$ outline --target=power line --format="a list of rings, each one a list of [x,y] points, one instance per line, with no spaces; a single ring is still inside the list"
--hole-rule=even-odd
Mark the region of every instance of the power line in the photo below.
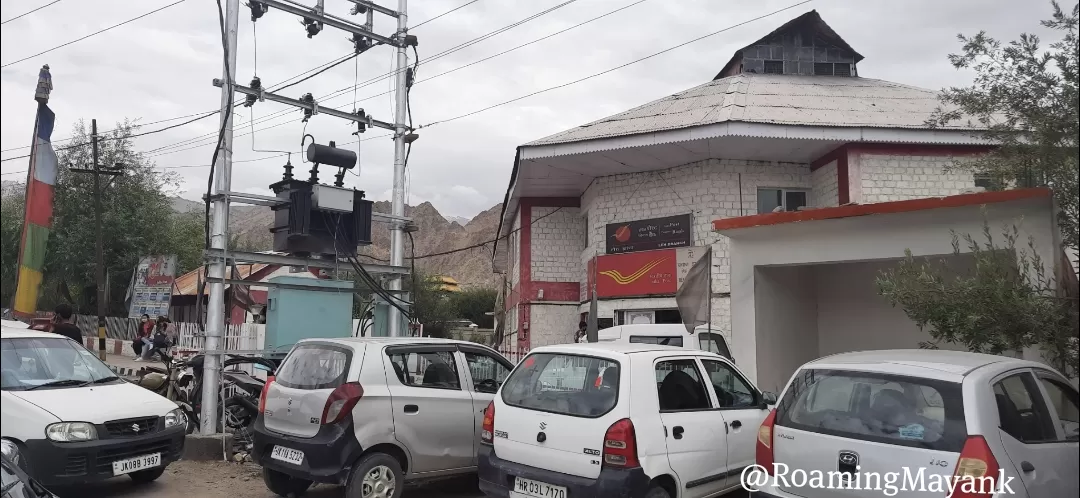
[[[411,27],[410,29],[415,29],[425,24],[429,23],[438,19],[444,16],[466,7],[475,3],[480,0],[472,0],[462,5],[442,13],[419,23]]]
[[[0,25],[6,24],[10,22],[26,16],[36,12],[50,6],[60,2],[62,0],[54,0],[54,1],[36,8],[29,11],[6,20],[0,22]]]
[[[184,2],[185,0],[177,0],[176,2],[159,8],[149,12],[84,36],[40,52],[30,56],[0,65],[1,69],[39,56],[76,43],[105,32],[151,15]]]
[[[572,81],[540,90],[499,103],[460,115],[432,122],[416,128],[421,129],[461,119],[537,95],[583,82],[624,68],[713,36],[803,5],[811,2],[814,0],[805,0],[771,12],[724,28],[679,44],[615,67]]]

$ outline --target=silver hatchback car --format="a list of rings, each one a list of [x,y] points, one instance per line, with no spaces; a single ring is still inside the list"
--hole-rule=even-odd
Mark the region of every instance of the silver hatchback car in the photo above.
[[[295,345],[261,395],[258,418],[254,430],[253,459],[263,467],[264,481],[270,491],[282,496],[303,493],[314,482],[345,485],[349,496],[399,496],[405,482],[474,473],[484,410],[514,366],[494,350],[474,343],[441,339],[407,338],[306,339]]]

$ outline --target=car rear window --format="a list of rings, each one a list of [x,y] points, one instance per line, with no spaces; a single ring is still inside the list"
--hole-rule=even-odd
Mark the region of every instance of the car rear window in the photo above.
[[[777,424],[796,429],[854,439],[956,452],[961,450],[967,436],[961,384],[930,379],[861,372],[815,369],[804,369],[796,374],[777,408]]]
[[[677,336],[630,336],[629,341],[631,343],[636,343],[660,345],[664,345],[678,347],[683,347],[683,337]]]
[[[589,356],[545,353],[538,353],[527,356],[504,383],[502,390],[503,402],[513,407],[580,417],[594,418],[602,416],[612,410],[617,403],[620,366],[617,361]]]
[[[297,389],[333,389],[345,383],[351,358],[351,353],[348,349],[334,346],[318,344],[310,344],[296,346],[278,369],[275,381],[286,387]]]

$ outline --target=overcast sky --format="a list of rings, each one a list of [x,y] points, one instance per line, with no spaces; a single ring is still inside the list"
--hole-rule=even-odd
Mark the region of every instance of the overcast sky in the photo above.
[[[971,75],[952,69],[945,56],[959,49],[955,34],[983,31],[1010,41],[1023,31],[1040,32],[1037,21],[1050,16],[1048,0],[816,0],[801,6],[594,79],[420,131],[409,161],[409,204],[431,201],[444,215],[469,217],[503,200],[517,145],[710,81],[735,51],[812,8],[866,58],[859,66],[859,75],[934,89],[970,83]],[[40,65],[49,63],[55,83],[50,105],[57,115],[55,142],[68,137],[76,120],[95,118],[103,130],[128,117],[148,123],[218,108],[221,91],[210,83],[221,74],[221,49],[217,10],[213,0],[188,0],[169,9],[52,52],[2,69],[2,149],[28,146],[34,120],[34,89]],[[419,67],[419,82],[410,93],[415,125],[421,125],[453,117],[610,68],[699,36],[793,4],[796,0],[649,0],[605,18],[491,60],[429,81],[422,80],[627,5],[637,0],[579,0],[535,20]],[[331,27],[309,40],[295,16],[273,9],[255,24],[241,3],[237,78],[245,86],[256,72],[267,86],[350,52],[345,33]],[[176,0],[65,0],[2,26],[1,61],[5,64],[156,9]],[[566,0],[481,0],[414,30],[422,59],[557,5]],[[217,116],[136,140],[141,152],[169,146],[151,157],[158,166],[181,175],[181,196],[197,200],[205,186],[215,138],[193,139],[216,133]],[[318,96],[354,86],[392,70],[392,48],[380,47],[284,92],[294,98],[308,92]],[[346,180],[379,201],[390,199],[393,147],[389,137],[360,142],[360,177],[348,175]],[[299,151],[303,127],[298,110],[270,101],[254,106],[255,119],[287,109],[291,112],[255,125],[256,149]],[[268,194],[267,185],[279,179],[284,157],[234,164],[234,190]],[[378,120],[393,121],[391,94],[362,99],[391,90],[389,78],[356,90],[359,105]],[[349,122],[322,114],[313,118],[306,129],[319,143],[355,141]],[[248,107],[236,114],[235,160],[242,161],[277,154],[253,151]],[[469,0],[412,0],[409,11],[412,26]],[[2,17],[5,21],[52,0],[2,0]],[[329,12],[345,17],[351,4],[343,0],[325,0]],[[376,33],[391,34],[395,20],[376,14]],[[323,104],[351,110],[353,91]],[[2,162],[2,173],[27,169],[26,159]],[[3,152],[3,158],[26,154],[28,148]],[[178,120],[142,127],[146,131],[184,121]],[[387,133],[374,128],[364,138]],[[376,0],[395,9],[395,0]],[[9,173],[3,180],[22,179]]]

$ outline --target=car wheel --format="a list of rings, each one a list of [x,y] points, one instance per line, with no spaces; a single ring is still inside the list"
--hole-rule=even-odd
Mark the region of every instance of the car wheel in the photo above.
[[[158,468],[134,472],[129,475],[130,479],[136,483],[148,483],[156,480],[163,475],[165,469],[163,466]]]
[[[312,484],[312,481],[304,480],[292,477],[280,472],[263,467],[262,471],[263,481],[266,486],[272,493],[284,497],[300,496],[304,494]]]
[[[351,498],[400,498],[404,488],[404,478],[400,463],[392,456],[382,453],[373,453],[363,457],[354,467],[346,487],[346,497]]]
[[[667,490],[663,488],[658,486],[654,486],[646,493],[645,498],[671,498]]]

